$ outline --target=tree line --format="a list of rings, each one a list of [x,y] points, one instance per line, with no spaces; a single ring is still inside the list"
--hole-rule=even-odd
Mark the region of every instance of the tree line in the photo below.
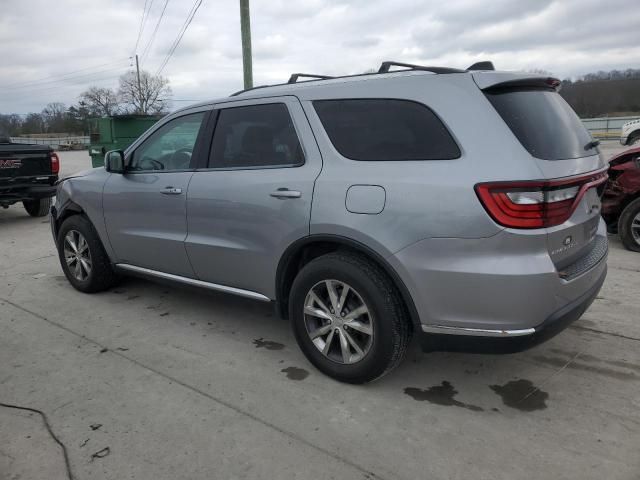
[[[560,93],[563,97],[582,118],[597,117],[608,115],[615,116],[640,114],[640,69],[628,69],[623,71],[619,70],[605,71],[587,74],[575,80],[563,80]]]
[[[119,77],[119,89],[92,86],[80,94],[76,104],[68,106],[60,102],[51,102],[40,112],[33,112],[26,115],[12,114],[0,114],[0,134],[12,136],[53,133],[68,133],[74,135],[89,135],[89,118],[126,114],[160,114],[168,112],[170,105],[171,91],[168,79],[161,76],[154,76],[145,71],[140,71],[140,82],[135,72],[130,71]]]

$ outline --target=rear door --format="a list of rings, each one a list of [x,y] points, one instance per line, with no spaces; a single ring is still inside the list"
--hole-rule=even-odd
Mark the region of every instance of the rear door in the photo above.
[[[550,194],[556,194],[559,203],[565,198],[575,198],[574,210],[570,218],[562,224],[547,229],[548,251],[559,272],[596,249],[603,255],[606,250],[606,237],[597,235],[601,216],[601,198],[604,188],[601,172],[606,171],[606,164],[591,136],[570,106],[550,85],[555,84],[554,79],[545,79],[547,83],[526,85],[526,79],[515,82],[506,82],[483,90],[487,98],[541,170],[543,180],[552,180],[555,186]]]
[[[198,278],[205,281],[255,292],[274,298],[276,269],[284,250],[295,240],[308,235],[314,182],[321,169],[322,162],[309,125],[299,102],[295,97],[274,97],[265,99],[224,103],[216,107],[217,120],[207,164],[195,173],[190,184],[187,203],[188,221],[187,252]]]
[[[140,143],[127,156],[127,170],[125,174],[112,174],[106,182],[103,193],[103,205],[105,222],[110,242],[119,262],[163,272],[188,277],[194,276],[183,244],[187,234],[186,211],[186,201],[187,191],[194,169],[202,154],[200,132],[209,112],[197,112],[176,117],[164,123]]]

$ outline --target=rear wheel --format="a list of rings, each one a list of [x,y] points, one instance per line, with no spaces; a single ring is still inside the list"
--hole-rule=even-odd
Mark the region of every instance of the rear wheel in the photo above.
[[[85,293],[92,293],[107,290],[117,282],[118,278],[96,232],[89,220],[81,215],[75,215],[66,219],[61,225],[57,239],[57,244],[60,262],[65,275],[74,288]]]
[[[23,201],[23,205],[28,214],[33,217],[41,217],[45,216],[49,213],[51,206],[51,198],[42,198],[35,200],[27,200]]]
[[[637,198],[626,206],[619,218],[618,229],[622,242],[627,249],[640,252],[640,198]]]
[[[411,337],[410,325],[400,296],[389,278],[379,267],[364,256],[347,252],[336,252],[316,258],[302,268],[293,283],[290,298],[290,316],[296,340],[306,357],[322,372],[340,381],[351,383],[365,383],[377,379],[395,368],[404,357]]]

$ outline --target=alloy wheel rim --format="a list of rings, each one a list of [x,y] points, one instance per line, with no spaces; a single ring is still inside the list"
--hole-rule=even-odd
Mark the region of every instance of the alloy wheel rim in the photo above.
[[[88,244],[84,236],[79,232],[75,230],[71,230],[65,235],[64,242],[64,257],[69,271],[74,278],[80,281],[84,281],[90,276],[92,268],[92,262]]]
[[[634,239],[637,244],[640,245],[640,212],[635,215],[636,216],[632,219],[631,226],[631,232]]]
[[[337,363],[346,364],[353,364],[359,362],[367,355],[371,348],[374,336],[374,328],[372,318],[368,307],[356,290],[345,282],[334,280],[325,280],[315,284],[309,291],[306,297],[304,305],[304,316],[306,331],[315,347],[327,358]]]

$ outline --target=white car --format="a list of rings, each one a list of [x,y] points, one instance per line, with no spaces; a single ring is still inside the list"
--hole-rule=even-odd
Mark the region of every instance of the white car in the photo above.
[[[636,119],[628,122],[623,125],[621,131],[620,143],[623,145],[631,145],[640,144],[640,119]]]

